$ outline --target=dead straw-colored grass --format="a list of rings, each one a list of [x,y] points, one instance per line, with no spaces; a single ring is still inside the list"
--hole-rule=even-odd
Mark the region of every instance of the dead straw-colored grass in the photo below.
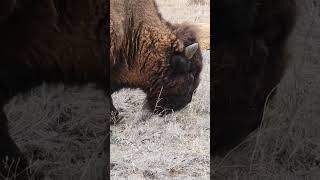
[[[103,150],[103,141],[107,138],[105,113],[107,108],[107,100],[102,93],[89,87],[79,88],[68,88],[61,85],[50,87],[44,85],[35,89],[30,93],[16,97],[5,107],[9,122],[10,133],[22,151],[30,161],[30,169],[36,172],[41,172],[48,179],[70,180],[74,179],[91,180],[103,180],[105,172],[105,163],[106,154]]]
[[[125,89],[113,95],[114,102],[116,107],[121,110],[121,114],[123,118],[120,123],[111,127],[112,132],[111,139],[111,161],[113,168],[111,171],[111,179],[209,179],[210,120],[209,115],[210,111],[209,106],[210,97],[209,88],[209,76],[210,66],[209,51],[204,52],[204,68],[201,76],[202,80],[195,94],[191,103],[184,109],[164,117],[160,117],[149,112],[143,110],[143,106],[145,95],[142,91]]]

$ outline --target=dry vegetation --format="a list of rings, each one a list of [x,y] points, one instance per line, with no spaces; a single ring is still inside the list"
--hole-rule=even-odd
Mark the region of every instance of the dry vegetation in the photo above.
[[[79,88],[68,88],[61,85],[53,87],[49,87],[44,85],[23,96],[15,97],[5,108],[8,116],[10,132],[18,145],[31,162],[30,168],[35,171],[41,172],[45,175],[45,179],[60,180],[102,180],[105,169],[105,155],[103,152],[103,140],[107,137],[105,116],[106,110],[106,99],[103,94],[91,87]],[[33,179],[32,174],[29,179]]]
[[[210,6],[210,1],[208,0],[157,0],[158,5],[163,17],[173,23],[178,23],[185,22],[189,23],[196,24],[200,30],[199,33],[201,44],[201,48],[206,50],[210,49]]]
[[[115,106],[122,110],[121,115],[124,117],[120,123],[111,127],[112,131],[111,140],[111,163],[113,168],[111,171],[111,179],[169,179],[173,178],[180,179],[209,179],[209,150],[210,138],[209,95],[209,52],[204,52],[205,64],[202,74],[202,81],[193,97],[193,101],[184,109],[165,117],[158,117],[142,110],[145,95],[142,91],[136,90],[123,90],[113,95],[115,102]]]
[[[275,98],[265,110],[265,116],[260,130],[253,133],[242,145],[236,148],[225,157],[221,158],[216,157],[212,159],[212,164],[211,171],[214,179],[286,179],[290,180],[301,179],[312,179],[316,180],[320,178],[320,134],[319,130],[320,124],[320,60],[320,5],[318,1],[307,1],[297,0],[300,11],[297,25],[289,43],[291,58],[290,64],[287,73],[282,81],[279,85],[278,93]]]
[[[173,23],[189,22],[192,23],[209,23],[210,21],[210,11],[209,7],[210,5],[210,1],[208,0],[156,0],[157,3],[159,7],[163,17]],[[203,5],[200,3],[196,2],[200,1],[205,3]]]
[[[201,76],[202,80],[190,104],[182,110],[174,113],[165,117],[159,117],[143,110],[142,108],[144,101],[145,95],[142,91],[125,89],[113,95],[114,105],[121,111],[120,113],[123,118],[120,123],[111,127],[112,132],[111,137],[111,179],[117,180],[122,179],[209,179],[209,169],[210,125],[209,108],[210,96],[209,89],[210,79],[209,75],[210,67],[210,62],[209,51],[203,51],[204,61],[204,68]],[[208,44],[205,46],[201,41],[201,47],[207,50],[209,42],[209,25],[204,23],[209,23],[209,5],[190,5],[187,0],[179,0],[175,1],[163,0],[159,0],[160,9],[165,19],[176,22],[180,22],[187,21],[191,23],[203,23],[202,30],[207,33],[201,36],[207,36],[206,41]]]

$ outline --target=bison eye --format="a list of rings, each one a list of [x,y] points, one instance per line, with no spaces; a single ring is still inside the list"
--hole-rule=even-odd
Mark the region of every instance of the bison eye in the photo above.
[[[182,56],[180,55],[176,55],[172,57],[170,61],[170,65],[172,69],[175,74],[188,73],[190,71],[191,67],[191,62]]]

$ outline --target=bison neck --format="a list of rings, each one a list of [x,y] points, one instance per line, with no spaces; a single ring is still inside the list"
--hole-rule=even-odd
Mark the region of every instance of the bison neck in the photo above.
[[[111,0],[111,18],[110,22],[111,48],[110,52],[111,54],[110,62],[111,72],[111,88],[112,92],[116,91],[122,88],[139,88],[147,92],[151,80],[155,75],[159,78],[162,72],[168,64],[166,56],[168,56],[176,37],[171,24],[162,19],[154,1],[146,0],[125,1],[123,0]]]
[[[128,37],[128,41],[124,41],[122,48],[114,54],[114,62],[116,63],[111,64],[111,86],[112,92],[118,90],[122,88],[139,88],[147,92],[150,85],[153,77],[158,77],[160,78],[169,65],[169,60],[168,62],[167,57],[170,53],[172,45],[175,40],[175,36],[172,32],[168,31],[164,32],[159,29],[151,29],[148,27],[143,27],[140,31],[137,36],[139,38],[133,37],[134,38]],[[136,39],[131,42],[130,39]]]

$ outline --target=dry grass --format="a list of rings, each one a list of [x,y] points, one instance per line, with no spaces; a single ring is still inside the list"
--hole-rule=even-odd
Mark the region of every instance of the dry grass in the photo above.
[[[107,137],[105,116],[106,110],[106,99],[102,93],[90,87],[80,88],[66,88],[61,85],[54,87],[49,87],[44,85],[23,96],[16,97],[5,107],[9,122],[10,133],[23,152],[29,159],[31,164],[30,168],[34,171],[43,173],[47,179],[72,180],[72,179],[79,180],[100,180],[104,179],[103,174],[105,171],[105,154],[103,151],[103,140]]]
[[[206,23],[198,23],[196,24],[200,31],[199,32],[200,44],[201,48],[205,50],[209,50],[210,48],[210,24]]]
[[[113,96],[115,106],[122,111],[120,115],[125,116],[120,123],[111,127],[112,132],[111,139],[111,163],[113,167],[111,171],[111,179],[194,179],[209,179],[209,154],[210,140],[209,97],[209,72],[210,68],[209,52],[204,52],[204,68],[201,76],[202,80],[195,94],[191,103],[184,109],[165,117],[158,117],[142,110],[145,94],[139,90],[130,90],[126,89],[116,93]]]
[[[189,22],[192,23],[209,23],[210,21],[210,11],[209,7],[210,5],[210,1],[208,0],[203,0],[205,3],[205,5],[200,5],[193,3],[189,4],[189,0],[156,0],[157,3],[159,7],[160,12],[161,12],[163,17],[173,23]]]
[[[206,0],[189,0],[187,1],[189,6],[195,5],[199,5],[204,6],[209,4],[210,2]]]
[[[173,23],[180,23],[185,22],[197,25],[200,31],[199,33],[200,41],[200,45],[202,49],[206,50],[210,49],[210,0],[177,0],[173,1],[169,0],[157,0],[160,12],[165,19]]]

